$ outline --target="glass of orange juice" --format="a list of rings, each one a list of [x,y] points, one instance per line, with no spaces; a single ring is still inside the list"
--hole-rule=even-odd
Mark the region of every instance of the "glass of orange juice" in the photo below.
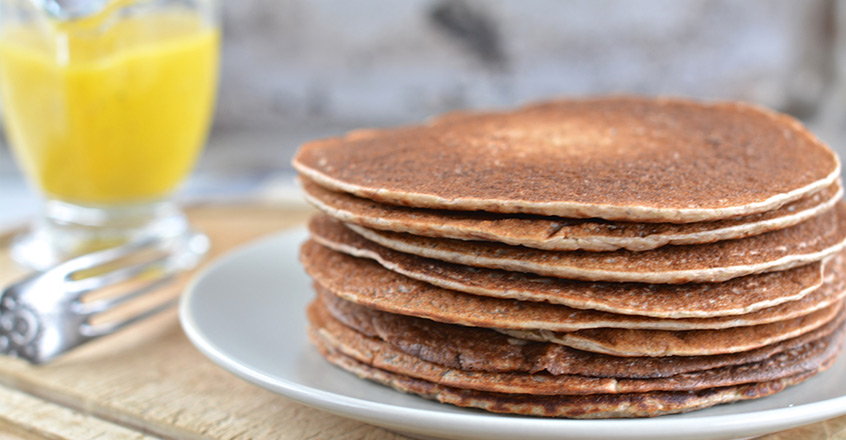
[[[12,242],[12,257],[21,264],[43,269],[78,254],[150,236],[175,240],[196,236],[173,198],[174,191],[188,175],[205,142],[212,116],[217,86],[220,38],[218,6],[214,0],[0,0],[0,91],[4,128],[15,156],[28,179],[44,198],[43,209],[29,231]]]

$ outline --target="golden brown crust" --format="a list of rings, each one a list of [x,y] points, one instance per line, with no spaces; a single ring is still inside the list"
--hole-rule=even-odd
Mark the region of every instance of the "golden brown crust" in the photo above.
[[[575,309],[562,305],[478,296],[440,288],[388,270],[373,261],[354,257],[333,251],[311,240],[301,248],[300,259],[307,272],[324,288],[343,299],[368,307],[388,312],[431,319],[436,321],[478,327],[559,331],[573,331],[592,328],[625,328],[667,330],[716,329],[764,324],[803,316],[832,304],[846,296],[846,256],[841,252],[826,263],[826,283],[802,299],[743,315],[703,318],[664,319],[660,318],[625,315],[599,311]],[[676,294],[676,298],[690,304],[703,299]],[[741,295],[755,295],[757,292],[736,292]]]
[[[752,275],[719,283],[660,285],[633,283],[582,282],[523,273],[472,267],[423,258],[391,250],[364,239],[337,222],[316,218],[310,222],[309,227],[313,239],[327,247],[350,255],[372,259],[391,271],[444,288],[484,296],[546,302],[582,309],[592,309],[614,313],[669,318],[703,318],[744,314],[803,298],[822,284],[822,264],[816,263],[784,271]]]
[[[681,224],[612,222],[596,219],[569,219],[557,217],[423,209],[384,204],[349,194],[325,189],[307,178],[301,177],[301,184],[307,200],[326,214],[341,221],[373,229],[407,233],[424,236],[483,241],[492,241],[541,249],[564,251],[580,250],[595,251],[613,251],[621,248],[633,251],[644,251],[667,245],[700,244],[747,237],[792,226],[826,210],[842,197],[843,191],[839,182],[775,210],[727,220]]]
[[[701,103],[687,100],[608,97],[544,103],[505,113],[487,113],[447,119],[426,125],[368,132],[364,134],[309,142],[300,149],[292,162],[297,170],[323,186],[383,202],[416,207],[550,215],[573,218],[599,217],[610,220],[681,223],[723,219],[772,210],[833,183],[841,168],[836,155],[792,118],[752,106],[734,103]]]

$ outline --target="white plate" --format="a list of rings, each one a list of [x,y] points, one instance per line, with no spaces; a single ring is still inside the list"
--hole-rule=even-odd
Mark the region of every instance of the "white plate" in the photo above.
[[[783,392],[763,399],[720,406],[683,415],[665,416],[650,419],[590,420],[547,419],[499,415],[436,403],[362,380],[325,362],[307,340],[304,308],[313,296],[310,281],[299,264],[297,256],[299,245],[306,237],[304,229],[269,237],[242,248],[222,258],[196,277],[182,298],[180,318],[187,335],[202,352],[224,368],[250,382],[316,408],[411,435],[458,439],[624,439],[733,438],[761,435],[846,414],[846,355],[828,371]]]

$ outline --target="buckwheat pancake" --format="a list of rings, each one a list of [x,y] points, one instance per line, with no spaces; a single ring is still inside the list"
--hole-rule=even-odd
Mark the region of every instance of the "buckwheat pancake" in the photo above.
[[[329,362],[358,376],[393,388],[399,391],[415,394],[425,398],[462,407],[479,408],[490,412],[547,417],[594,418],[651,417],[662,415],[685,412],[721,404],[764,397],[781,391],[788,386],[797,384],[830,367],[832,361],[826,362],[820,369],[773,381],[688,392],[657,391],[644,393],[561,396],[538,396],[527,394],[507,394],[455,388],[378,369],[358,361],[335,350],[316,344],[318,349]]]
[[[626,357],[663,356],[701,356],[734,353],[751,350],[803,335],[823,326],[836,318],[843,307],[843,301],[838,301],[831,305],[800,317],[766,324],[711,330],[652,330],[613,328],[604,328],[580,330],[571,332],[555,332],[543,330],[522,330],[495,328],[495,330],[512,337],[529,341],[548,342],[564,345],[581,350]],[[331,305],[338,302],[354,304],[331,294],[320,296],[327,301],[334,316],[346,324],[355,327],[336,314]],[[402,315],[394,315],[410,319],[414,318]]]
[[[299,172],[324,187],[389,204],[438,209],[548,215],[570,218],[600,218],[617,221],[685,223],[726,219],[773,210],[832,184],[839,175],[840,165],[836,155],[793,118],[754,106],[736,103],[706,103],[677,99],[652,99],[633,97],[608,97],[547,102],[510,112],[477,114],[444,119],[423,125],[382,130],[308,142],[296,154],[292,163]]]
[[[540,250],[491,242],[471,242],[453,239],[424,237],[409,234],[374,230],[351,224],[346,225],[366,239],[398,251],[458,264],[531,273],[548,276],[593,281],[664,283],[719,282],[750,274],[783,270],[821,260],[839,251],[846,243],[846,202],[839,202],[835,207],[796,226],[747,238],[700,245],[670,246],[643,252],[626,251],[596,252],[578,251],[564,252]]]
[[[834,319],[843,307],[843,302],[837,302],[827,307],[797,318],[765,324],[745,327],[735,327],[717,330],[693,330],[679,331],[624,329],[590,329],[571,332],[560,332],[502,329],[498,330],[508,335],[522,339],[552,342],[583,350],[619,356],[698,356],[730,353],[750,350],[798,336],[815,329]]]
[[[388,312],[430,319],[441,322],[480,327],[524,330],[573,331],[595,328],[618,328],[672,330],[717,329],[765,324],[803,316],[842,300],[846,292],[846,257],[841,253],[826,263],[826,283],[802,299],[743,315],[707,318],[668,319],[623,315],[591,310],[583,310],[541,302],[532,302],[484,297],[440,288],[430,284],[414,280],[386,269],[372,261],[353,257],[333,251],[310,240],[302,246],[300,259],[308,274],[316,280],[316,291],[336,296],[363,306]]]
[[[844,328],[839,329],[835,334],[810,344],[772,356],[761,362],[719,368],[656,379],[626,379],[602,378],[574,375],[472,372],[449,368],[408,355],[384,342],[361,334],[332,318],[319,301],[315,301],[308,309],[311,338],[321,345],[340,352],[359,361],[384,370],[453,387],[494,392],[545,395],[614,394],[656,391],[689,391],[774,380],[818,369],[821,365],[835,356],[842,347]]]
[[[350,255],[371,259],[392,271],[442,288],[489,297],[515,299],[523,301],[543,301],[579,309],[591,309],[619,314],[649,316],[660,318],[705,318],[745,314],[804,298],[823,283],[822,264],[818,262],[783,271],[751,275],[719,283],[668,285],[655,284],[588,282],[568,280],[523,273],[473,267],[424,258],[395,251],[368,241],[337,222],[319,216],[309,223],[312,239],[329,248]]]
[[[484,240],[548,250],[570,251],[575,250],[600,251],[613,251],[621,248],[633,251],[644,251],[667,245],[699,244],[747,237],[795,225],[832,207],[844,195],[839,182],[775,210],[733,219],[683,224],[610,222],[597,219],[569,219],[553,217],[423,209],[389,205],[324,188],[306,178],[300,178],[301,185],[307,200],[314,206],[335,219],[373,229],[407,233],[415,235],[470,240]]]
[[[721,367],[759,362],[778,354],[812,344],[831,335],[843,326],[846,314],[842,313],[821,327],[797,337],[750,351],[710,356],[622,357],[584,351],[556,344],[515,339],[489,329],[446,324],[424,319],[388,313],[368,308],[331,296],[318,296],[319,300],[333,317],[344,325],[366,336],[378,339],[407,354],[435,364],[464,371],[512,373],[533,373],[546,372],[553,375],[577,375],[595,377],[640,379],[661,378]]]

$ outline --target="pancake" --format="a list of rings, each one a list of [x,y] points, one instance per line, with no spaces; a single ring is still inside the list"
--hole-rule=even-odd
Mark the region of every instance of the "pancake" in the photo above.
[[[406,354],[444,367],[466,371],[512,373],[535,373],[544,372],[554,375],[575,375],[595,377],[641,379],[662,378],[728,366],[759,362],[778,354],[812,344],[833,334],[846,320],[846,312],[821,327],[798,337],[746,352],[707,356],[637,357],[619,357],[579,350],[556,344],[515,339],[489,329],[446,324],[419,318],[397,315],[366,308],[330,295],[319,295],[320,300],[332,317],[348,327],[366,336],[378,339]]]
[[[302,174],[326,188],[390,204],[424,208],[547,215],[571,218],[600,218],[617,221],[685,223],[718,220],[770,211],[831,185],[839,177],[840,165],[836,155],[793,118],[750,105],[735,103],[704,103],[678,99],[650,99],[631,96],[545,102],[511,112],[475,114],[417,126],[378,130],[309,142],[299,148],[292,165]]]
[[[335,219],[373,229],[407,233],[423,236],[470,240],[484,240],[548,250],[569,251],[577,250],[596,251],[613,251],[621,248],[633,251],[644,251],[667,245],[700,244],[747,237],[796,225],[832,207],[842,197],[843,192],[839,182],[773,211],[727,220],[683,224],[610,222],[596,219],[570,219],[551,217],[422,209],[388,205],[344,193],[327,190],[306,178],[301,178],[301,185],[307,200],[316,207]]]
[[[825,363],[820,369],[773,381],[688,392],[659,392],[565,396],[538,396],[527,394],[495,393],[449,387],[375,368],[329,348],[317,344],[318,349],[329,362],[358,376],[393,388],[399,391],[415,394],[425,398],[462,407],[477,408],[492,412],[545,417],[594,418],[651,417],[662,415],[686,412],[720,404],[765,397],[808,379],[818,372],[827,369],[833,362]]]
[[[716,329],[764,324],[803,316],[832,304],[846,296],[846,258],[841,252],[826,264],[826,283],[802,299],[743,315],[709,318],[665,319],[660,318],[622,315],[590,310],[582,310],[554,304],[482,297],[445,289],[412,279],[386,269],[372,261],[353,257],[333,251],[310,240],[303,245],[299,258],[306,270],[322,288],[334,295],[363,306],[388,312],[431,319],[436,321],[478,327],[559,331],[572,331],[594,328],[622,328],[671,330]]]
[[[662,318],[705,318],[745,314],[804,298],[822,284],[822,263],[815,263],[784,271],[751,275],[719,283],[664,285],[625,283],[582,282],[492,269],[477,268],[414,256],[389,249],[364,239],[337,222],[323,217],[315,217],[308,225],[313,239],[323,245],[340,252],[377,261],[382,266],[394,272],[447,289],[490,297],[514,299],[525,301],[544,301],[580,309],[590,309],[619,314],[647,316]]]
[[[656,391],[689,391],[774,380],[818,369],[827,361],[833,358],[842,348],[844,329],[840,328],[835,334],[806,345],[775,355],[760,362],[719,368],[656,379],[623,379],[591,377],[576,375],[470,372],[446,367],[408,355],[384,342],[361,334],[332,318],[319,301],[314,301],[308,309],[311,336],[318,344],[340,352],[366,364],[388,371],[453,387],[493,392],[544,395],[614,394]]]
[[[508,335],[522,339],[552,342],[583,350],[619,356],[698,356],[739,352],[758,348],[804,334],[817,328],[834,319],[843,307],[843,302],[838,302],[827,307],[797,318],[765,324],[745,327],[735,327],[718,330],[699,330],[677,331],[625,329],[591,329],[565,333],[560,332],[502,329],[498,330]]]
[[[463,265],[532,273],[561,278],[596,281],[663,283],[719,282],[746,275],[787,269],[818,261],[839,251],[846,243],[846,202],[839,202],[834,208],[801,224],[785,229],[747,238],[700,245],[670,246],[644,252],[635,252],[623,250],[610,252],[589,252],[583,251],[561,252],[540,250],[491,242],[472,242],[451,239],[424,237],[402,233],[372,230],[348,223],[349,228],[365,238],[383,246],[402,252]]]
[[[663,356],[699,356],[734,353],[751,350],[799,336],[821,327],[836,318],[843,307],[842,301],[800,317],[761,325],[712,330],[688,330],[680,331],[607,328],[580,330],[572,332],[554,332],[543,330],[519,330],[498,328],[497,331],[512,337],[523,340],[555,343],[586,351],[626,357]],[[337,314],[330,306],[337,318],[351,327],[356,327]],[[337,302],[350,303],[333,295],[325,295],[334,298]]]

